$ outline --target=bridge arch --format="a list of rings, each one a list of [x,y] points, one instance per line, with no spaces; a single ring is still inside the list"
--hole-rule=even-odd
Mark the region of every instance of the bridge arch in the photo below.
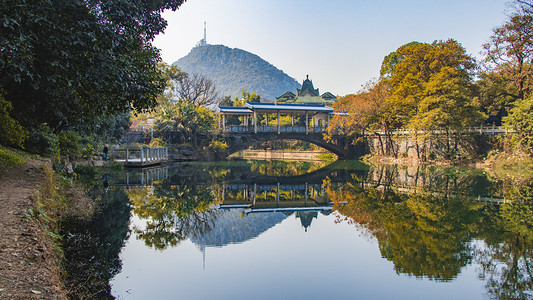
[[[245,150],[254,145],[265,142],[275,140],[298,140],[308,142],[318,146],[331,152],[338,156],[340,158],[347,158],[348,156],[347,150],[343,147],[331,142],[324,140],[322,133],[281,133],[279,134],[275,133],[266,132],[262,133],[233,133],[223,136],[228,146],[226,153],[227,156],[237,152]]]

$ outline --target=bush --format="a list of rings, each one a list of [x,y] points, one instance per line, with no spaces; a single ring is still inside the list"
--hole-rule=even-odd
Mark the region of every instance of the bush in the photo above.
[[[9,114],[12,108],[12,103],[4,99],[2,92],[0,90],[0,144],[8,146],[22,147],[24,142],[27,137],[28,132],[15,120]]]
[[[228,146],[225,142],[217,141],[215,140],[210,143],[208,147],[209,151],[213,152],[214,153],[222,153],[226,151],[228,147]]]
[[[151,148],[166,147],[166,143],[160,138],[153,138],[148,146]]]
[[[75,156],[79,156],[82,150],[80,146],[81,136],[77,133],[73,131],[66,131],[58,135],[59,150],[62,155]]]
[[[50,128],[45,125],[42,125],[30,131],[28,138],[24,144],[25,149],[29,152],[46,156],[53,157],[57,156],[59,153],[59,140],[57,136],[52,132]]]
[[[515,130],[516,132],[511,141],[515,147],[522,148],[527,151],[533,152],[533,97],[530,97],[516,102],[511,110],[509,115],[503,118],[503,122],[505,127],[512,130]]]

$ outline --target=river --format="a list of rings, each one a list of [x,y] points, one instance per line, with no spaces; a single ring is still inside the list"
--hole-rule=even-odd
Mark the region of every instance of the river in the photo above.
[[[67,277],[72,297],[131,299],[455,299],[528,299],[533,297],[532,257],[533,239],[533,190],[530,184],[519,184],[493,179],[477,169],[447,167],[383,165],[370,166],[358,161],[315,162],[239,161],[181,163],[143,170],[102,170],[91,173],[87,185],[98,206],[91,219],[65,219],[63,230]]]

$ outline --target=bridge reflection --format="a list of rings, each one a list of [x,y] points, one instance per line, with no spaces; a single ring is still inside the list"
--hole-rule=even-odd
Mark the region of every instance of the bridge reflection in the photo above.
[[[243,208],[247,214],[253,213],[272,212],[292,212],[315,211],[332,211],[332,206],[323,184],[309,184],[305,182],[301,184],[293,184],[289,185],[277,183],[276,185],[252,183],[254,184],[223,184],[221,200],[218,209],[224,209]]]

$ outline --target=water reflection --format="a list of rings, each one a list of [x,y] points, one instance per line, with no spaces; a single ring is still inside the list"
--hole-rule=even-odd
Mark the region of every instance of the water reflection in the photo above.
[[[333,188],[326,190],[338,210],[345,218],[338,218],[338,222],[348,222],[365,228],[379,241],[379,248],[383,257],[393,262],[396,272],[414,276],[446,281],[456,278],[466,265],[474,263],[481,265],[480,277],[487,280],[487,290],[492,297],[510,299],[525,299],[531,297],[533,286],[531,251],[533,244],[533,203],[531,195],[531,185],[520,186],[520,191],[498,190],[487,184],[485,177],[478,178],[459,173],[447,173],[441,169],[434,172],[415,173],[415,176],[404,176],[389,167],[371,171],[372,176],[355,178],[341,189]],[[364,184],[369,182],[375,182],[374,186]],[[494,190],[499,197],[491,195]],[[407,185],[409,189],[399,188]]]
[[[62,222],[63,248],[66,262],[64,266],[66,273],[65,283],[67,287],[69,298],[76,299],[101,299],[112,298],[109,281],[121,271],[122,265],[119,254],[130,234],[129,226],[130,218],[130,206],[128,198],[124,190],[116,188],[107,189],[99,182],[93,182],[89,196],[93,198],[98,206],[95,210],[95,214],[89,220],[77,218],[70,218]]]
[[[264,163],[238,161],[217,163],[186,163],[168,167],[126,173],[108,178],[111,189],[118,186],[127,194],[134,214],[140,220],[131,227],[136,239],[143,241],[146,246],[159,250],[172,249],[188,239],[203,252],[209,247],[218,248],[244,243],[256,239],[292,216],[301,226],[302,235],[314,229],[313,224],[322,216],[335,216],[335,223],[353,226],[376,240],[381,257],[392,263],[397,274],[403,274],[416,278],[426,278],[436,282],[450,282],[458,280],[467,267],[475,265],[478,277],[485,282],[486,293],[495,298],[525,299],[531,297],[533,288],[532,266],[533,232],[533,185],[531,181],[516,183],[493,180],[476,170],[425,166],[403,167],[392,165],[371,167],[354,161],[339,161],[324,167],[311,166],[304,171],[280,171],[270,172]],[[108,257],[115,257],[128,233],[124,229],[129,219],[118,219],[117,228],[100,230],[102,235],[110,234],[122,238],[115,241]],[[111,259],[113,266],[107,274],[116,274],[121,265]],[[101,218],[114,218],[108,215]]]

